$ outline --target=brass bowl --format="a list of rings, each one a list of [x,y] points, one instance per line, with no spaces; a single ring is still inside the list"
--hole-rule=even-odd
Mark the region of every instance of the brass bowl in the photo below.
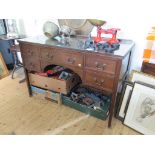
[[[95,19],[87,19],[92,25],[97,26],[101,26],[105,24],[106,22],[106,21]]]

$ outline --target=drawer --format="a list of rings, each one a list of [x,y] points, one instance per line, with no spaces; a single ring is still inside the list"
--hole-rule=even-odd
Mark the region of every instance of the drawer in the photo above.
[[[114,83],[114,76],[109,74],[105,74],[101,72],[85,71],[85,78],[84,83],[91,86],[96,87],[96,88],[108,91],[112,91]]]
[[[46,77],[30,73],[29,74],[29,80],[31,85],[35,86],[49,90],[56,91],[54,92],[59,92],[64,94],[68,94],[72,88],[80,82],[80,80],[78,76],[74,75],[69,78],[70,79],[65,80],[61,80],[53,78]]]
[[[47,61],[54,61],[55,57],[55,54],[54,49],[53,49],[49,47],[42,47],[40,48],[41,54],[41,58]]]
[[[35,71],[40,72],[41,70],[40,64],[40,60],[39,59],[35,59],[35,60],[31,58],[27,59],[24,59],[24,64],[26,69],[30,71]]]
[[[65,64],[71,66],[73,66],[81,68],[83,67],[83,55],[79,53],[71,52],[73,53],[69,52],[61,52],[63,53],[59,52],[59,59],[60,63]]]
[[[40,48],[38,46],[26,44],[22,44],[21,47],[21,51],[23,56],[26,57],[31,57],[32,58],[33,56],[34,59],[39,58],[40,54]]]
[[[99,55],[86,54],[86,58],[85,65],[88,69],[92,69],[98,71],[103,71],[111,74],[115,74],[116,65],[116,61],[103,57],[105,56]]]

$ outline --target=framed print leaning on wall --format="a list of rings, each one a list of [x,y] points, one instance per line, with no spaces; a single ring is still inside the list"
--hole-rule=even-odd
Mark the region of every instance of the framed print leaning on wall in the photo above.
[[[117,117],[119,120],[123,121],[125,116],[127,104],[128,104],[131,96],[131,94],[133,87],[133,83],[125,81],[123,85],[123,88],[121,94],[120,102],[118,110]]]
[[[4,77],[9,75],[9,72],[4,61],[1,53],[0,54],[0,79],[4,78]]]
[[[155,76],[150,75],[139,71],[133,70],[130,75],[129,81],[133,82],[138,81],[148,84],[153,85],[155,86]]]
[[[143,134],[155,134],[155,87],[153,87],[153,86],[138,82],[137,81],[134,85],[134,86],[129,104],[127,112],[125,117],[124,124]]]

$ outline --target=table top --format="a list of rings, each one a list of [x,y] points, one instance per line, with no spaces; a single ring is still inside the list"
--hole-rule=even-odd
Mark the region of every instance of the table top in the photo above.
[[[24,38],[27,36],[24,35],[12,36],[4,35],[0,35],[0,40],[12,40]]]
[[[45,36],[37,36],[33,37],[30,37],[22,39],[18,39],[19,44],[21,42],[36,44],[44,45],[49,46],[64,48],[74,49],[79,51],[82,52],[88,51],[91,52],[101,53],[105,53],[109,55],[114,55],[123,57],[127,55],[126,54],[134,47],[134,42],[131,40],[124,40],[126,39],[120,40],[120,46],[118,50],[116,50],[112,53],[107,53],[103,51],[96,51],[88,50],[84,48],[84,44],[83,44],[87,39],[87,37],[79,36],[75,37],[71,37],[70,39],[70,43],[69,45],[65,45],[61,43],[57,40],[53,39],[49,39]]]

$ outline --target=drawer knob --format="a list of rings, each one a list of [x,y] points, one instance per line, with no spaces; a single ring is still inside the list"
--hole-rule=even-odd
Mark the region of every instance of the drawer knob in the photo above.
[[[83,65],[79,64],[77,65],[80,67]]]
[[[75,62],[75,58],[68,58],[67,62],[71,64],[74,64]]]

